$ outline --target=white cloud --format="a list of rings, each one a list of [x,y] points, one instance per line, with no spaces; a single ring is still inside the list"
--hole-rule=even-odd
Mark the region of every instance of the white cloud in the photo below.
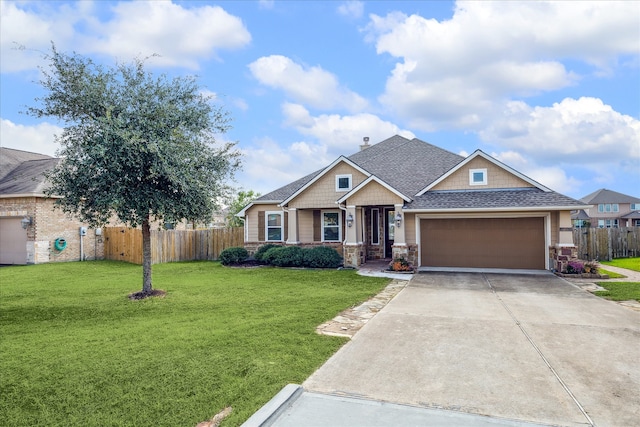
[[[621,114],[597,98],[584,97],[577,99],[567,98],[559,103],[555,103],[550,107],[531,107],[519,100],[509,103],[503,115],[480,133],[480,137],[485,141],[525,153],[529,157],[541,162],[551,162],[555,163],[563,161],[579,162],[583,164],[594,164],[606,162],[618,162],[622,159],[640,159],[640,121],[629,116]]]
[[[405,118],[412,127],[428,130],[455,127],[480,130],[484,121],[492,118],[493,111],[502,109],[505,102],[516,96],[526,96],[559,89],[577,83],[580,77],[560,62],[569,59],[596,66],[595,72],[605,71],[626,55],[637,55],[640,50],[640,4],[636,2],[554,2],[458,2],[453,17],[449,20],[438,21],[415,15],[409,16],[396,12],[383,17],[371,14],[366,39],[375,42],[378,54],[386,53],[400,59],[387,82],[385,93],[379,98],[382,103]]]
[[[313,116],[301,105],[287,103],[282,106],[286,126],[294,128],[303,135],[312,137],[328,147],[328,153],[334,158],[340,155],[349,155],[357,152],[365,136],[370,137],[371,142],[377,142],[396,134],[412,139],[416,136],[412,132],[401,129],[395,124],[381,119],[376,115],[365,113],[346,116],[335,114],[325,114]]]
[[[0,134],[3,147],[16,149],[54,156],[57,149],[60,149],[59,145],[54,142],[54,136],[62,134],[63,129],[58,126],[50,124],[46,122],[31,126],[16,124],[9,120],[4,119],[0,119]]]
[[[155,65],[198,69],[200,60],[215,58],[219,50],[242,48],[251,42],[251,36],[241,19],[228,13],[219,6],[205,6],[189,8],[166,1],[119,2],[114,5],[109,19],[101,21],[95,17],[95,3],[86,1],[63,4],[56,2],[4,2],[0,3],[2,15],[1,42],[3,72],[14,72],[33,68],[42,61],[42,52],[48,51],[52,40],[62,52],[71,49],[85,55],[100,53],[125,61],[138,57],[143,58],[156,54],[161,55],[150,62]],[[14,43],[25,46],[29,50],[21,51],[13,49]]]
[[[346,1],[338,6],[337,11],[340,15],[352,18],[358,18],[362,17],[364,10],[364,3],[361,1]]]
[[[282,90],[295,101],[320,109],[342,108],[352,112],[362,111],[368,104],[366,100],[354,92],[340,85],[336,76],[318,66],[312,67],[305,67],[284,56],[278,55],[272,55],[267,57],[262,57],[250,64],[249,68],[255,78],[262,84],[273,88]]]
[[[197,69],[199,59],[216,57],[216,52],[221,49],[236,49],[246,46],[252,39],[240,18],[231,15],[219,6],[204,6],[193,8],[186,8],[171,2],[150,1],[152,2],[126,2],[118,3],[113,10],[114,19],[100,26],[101,38],[91,41],[93,50],[117,57],[131,58],[156,54],[161,55],[153,61],[164,66],[179,66]]]

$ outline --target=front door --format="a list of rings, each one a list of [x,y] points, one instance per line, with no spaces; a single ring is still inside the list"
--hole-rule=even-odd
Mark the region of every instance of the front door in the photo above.
[[[394,242],[395,222],[395,211],[390,208],[385,208],[385,225],[384,229],[385,233],[385,258],[392,258],[392,247]]]

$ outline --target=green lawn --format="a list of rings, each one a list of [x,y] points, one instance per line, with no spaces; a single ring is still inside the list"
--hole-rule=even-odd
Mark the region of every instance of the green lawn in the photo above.
[[[627,276],[601,268],[598,268],[598,273],[602,274],[606,274],[608,275],[610,279],[617,278],[623,278],[627,277]]]
[[[226,406],[233,406],[233,413],[222,425],[239,425],[288,383],[301,383],[344,343],[345,339],[317,335],[314,328],[343,310],[377,293],[388,283],[388,279],[362,277],[349,270],[231,269],[212,262],[196,262],[154,265],[154,288],[167,290],[167,297],[131,302],[126,295],[141,288],[142,267],[125,263],[97,261],[0,268],[0,426],[46,426],[192,426],[211,417]]]
[[[596,284],[608,290],[604,291],[595,291],[594,294],[614,301],[619,301],[636,300],[640,302],[640,282],[599,282]]]
[[[611,261],[599,261],[600,264],[605,265],[609,265],[617,267],[623,268],[640,272],[640,257],[633,258],[623,258],[615,259]]]

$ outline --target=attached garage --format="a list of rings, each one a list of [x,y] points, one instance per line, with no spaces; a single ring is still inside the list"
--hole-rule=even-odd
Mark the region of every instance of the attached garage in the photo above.
[[[444,219],[420,219],[420,252],[421,266],[443,267],[495,268],[516,269],[545,269],[546,250],[545,231],[545,219],[541,217],[519,217],[515,218],[466,218]]]
[[[22,228],[21,223],[22,217],[16,218],[0,218],[0,264],[27,264],[27,234],[26,230]]]

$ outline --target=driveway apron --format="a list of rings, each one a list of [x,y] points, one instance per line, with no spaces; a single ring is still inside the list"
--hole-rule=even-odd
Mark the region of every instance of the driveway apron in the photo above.
[[[526,275],[475,273],[430,273],[420,274],[337,353],[302,385],[311,392],[358,397],[396,403],[451,410],[525,421],[567,426],[582,425],[624,426],[637,425],[640,418],[640,371],[637,366],[640,355],[640,313],[596,297],[549,273]]]

